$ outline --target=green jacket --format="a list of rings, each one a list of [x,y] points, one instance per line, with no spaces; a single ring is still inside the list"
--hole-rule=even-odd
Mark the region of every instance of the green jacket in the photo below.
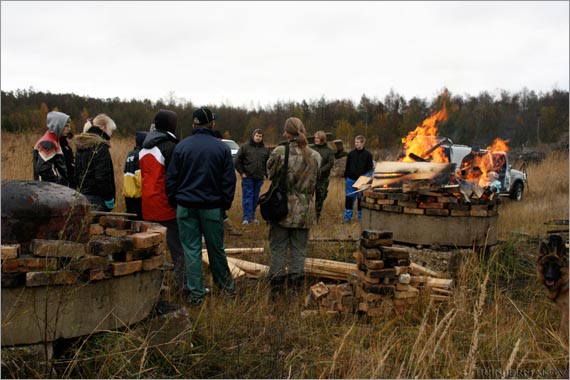
[[[309,229],[315,222],[315,213],[314,194],[321,161],[321,156],[314,150],[309,148],[310,152],[308,160],[308,164],[304,162],[302,153],[296,141],[292,139],[290,146],[287,177],[288,215],[278,223],[283,227],[290,228],[302,228]],[[269,179],[273,182],[278,181],[284,164],[285,152],[285,146],[278,146],[273,150],[267,162],[267,170]]]
[[[332,150],[328,146],[326,143],[318,145],[314,144],[310,147],[321,155],[322,159],[320,170],[320,179],[328,178],[334,163],[334,154]]]

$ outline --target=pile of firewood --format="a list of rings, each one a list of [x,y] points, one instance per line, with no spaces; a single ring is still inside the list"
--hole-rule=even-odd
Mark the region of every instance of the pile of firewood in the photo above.
[[[455,167],[453,164],[445,163],[417,162],[381,162],[376,165],[373,177],[362,176],[354,184],[356,191],[363,193],[363,207],[387,212],[435,216],[464,216],[489,217],[498,215],[499,200],[497,195],[488,188],[480,187],[473,182],[467,181],[460,181],[456,184],[449,184]]]
[[[166,228],[157,223],[138,221],[131,221],[121,217],[101,216],[98,223],[90,224],[90,241],[85,244],[64,240],[33,239],[30,244],[30,254],[21,254],[20,244],[2,245],[1,253],[2,261],[1,286],[10,288],[26,286],[31,287],[36,286],[67,285],[107,279],[139,272],[157,269],[163,264],[166,247]]]
[[[417,300],[421,290],[427,290],[432,298],[439,301],[448,300],[451,294],[450,288],[452,283],[451,279],[442,279],[443,275],[410,262],[410,254],[406,249],[392,246],[392,233],[388,231],[376,231],[364,230],[360,239],[359,250],[354,253],[357,263],[357,270],[350,274],[347,283],[336,285],[326,285],[322,282],[311,286],[309,295],[305,298],[305,304],[308,308],[316,304],[321,311],[329,313],[364,314],[370,316],[377,316],[393,310],[402,310]]]

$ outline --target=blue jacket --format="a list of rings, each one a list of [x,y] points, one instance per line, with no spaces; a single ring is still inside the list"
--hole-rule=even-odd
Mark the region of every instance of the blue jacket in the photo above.
[[[179,205],[189,208],[207,209],[220,208],[226,210],[230,208],[234,198],[236,182],[235,169],[230,150],[227,145],[214,136],[212,130],[207,128],[201,128],[195,130],[193,135],[186,138],[177,145],[172,155],[166,178],[166,187],[169,203],[174,206]]]

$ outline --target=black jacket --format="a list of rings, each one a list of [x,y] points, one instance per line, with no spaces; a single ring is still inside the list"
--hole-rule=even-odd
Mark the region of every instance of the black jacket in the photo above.
[[[75,162],[76,160],[75,177],[78,192],[88,195],[96,195],[100,196],[105,200],[109,200],[115,198],[115,186],[113,164],[110,153],[109,136],[98,127],[91,127],[88,131],[75,137],[76,151]]]
[[[373,163],[372,154],[364,148],[360,150],[355,149],[350,152],[347,157],[346,166],[344,176],[345,178],[349,178],[353,180],[357,180],[361,176],[367,173],[373,169]]]
[[[213,130],[206,128],[195,129],[193,135],[182,140],[176,147],[167,170],[166,185],[168,200],[171,205],[179,205],[189,208],[205,209],[220,208],[226,210],[230,208],[234,198],[236,179],[235,170],[230,151],[224,143],[213,135]]]
[[[263,142],[255,143],[252,138],[248,143],[242,145],[237,153],[235,161],[235,169],[241,174],[246,174],[248,178],[251,178],[257,180],[263,179],[266,175],[266,163],[269,157],[269,152],[265,147]]]

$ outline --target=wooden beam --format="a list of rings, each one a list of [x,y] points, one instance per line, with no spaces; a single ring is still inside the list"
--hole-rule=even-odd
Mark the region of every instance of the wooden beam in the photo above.
[[[410,267],[413,275],[421,275],[419,276],[426,275],[431,277],[440,278],[445,278],[445,275],[439,272],[434,271],[412,262],[411,264],[410,262]]]
[[[137,215],[138,214],[130,213],[111,212],[99,211],[90,211],[90,214],[94,215],[98,215],[117,216],[136,217]]]

